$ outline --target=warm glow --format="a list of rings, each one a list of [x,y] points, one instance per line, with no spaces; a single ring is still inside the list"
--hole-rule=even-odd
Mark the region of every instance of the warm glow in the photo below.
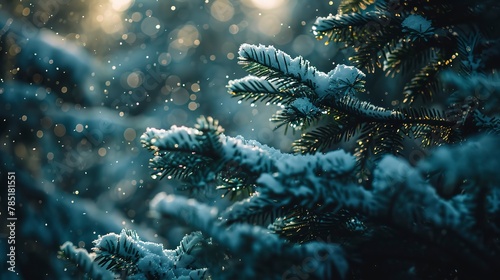
[[[133,0],[110,0],[110,3],[113,9],[116,11],[122,12],[126,10],[133,4]]]
[[[251,0],[252,4],[257,8],[262,9],[272,9],[280,6],[283,4],[284,0]]]

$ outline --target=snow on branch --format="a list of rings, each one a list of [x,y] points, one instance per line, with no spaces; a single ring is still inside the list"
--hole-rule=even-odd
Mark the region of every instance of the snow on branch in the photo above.
[[[231,223],[240,220],[245,220],[249,217],[262,213],[272,213],[276,210],[293,207],[298,205],[310,209],[318,209],[332,206],[335,208],[339,205],[337,201],[349,196],[353,189],[345,182],[353,173],[356,163],[354,156],[339,150],[323,154],[289,155],[282,158],[274,163],[274,173],[262,173],[257,180],[257,193],[245,200],[234,204],[221,214],[224,222]],[[333,198],[328,184],[337,184],[343,186],[334,194],[340,197]],[[357,203],[363,203],[362,198],[358,195]],[[368,191],[363,193],[369,195]]]
[[[413,124],[417,125],[446,126],[452,125],[439,111],[428,109],[387,109],[359,99],[356,94],[365,90],[365,74],[356,67],[340,64],[326,74],[318,70],[300,56],[294,58],[282,51],[270,46],[243,44],[239,49],[240,63],[251,75],[244,78],[230,81],[228,85],[228,92],[241,100],[248,100],[252,102],[265,101],[280,105],[281,109],[273,116],[272,121],[279,123],[276,128],[290,126],[294,129],[305,129],[328,114],[351,118],[352,130],[365,122]]]
[[[303,246],[289,244],[274,234],[263,228],[246,224],[238,224],[228,228],[224,227],[218,219],[218,213],[217,209],[187,198],[159,193],[151,202],[151,210],[160,215],[174,217],[203,232],[212,237],[213,241],[227,250],[236,257],[242,259],[241,265],[243,270],[227,268],[225,279],[244,274],[246,278],[259,277],[257,267],[265,265],[274,273],[283,273],[283,264],[289,267],[302,262],[306,259],[313,259],[316,270],[312,272],[314,276],[325,279],[330,279],[336,275],[344,278],[348,269],[348,265],[344,255],[344,251],[337,244],[326,244],[319,242],[313,242]]]
[[[317,165],[325,171],[309,168],[309,164],[305,163],[301,166],[293,166],[283,163],[279,171],[273,174],[262,174],[258,180],[260,200],[266,199],[282,205],[287,200],[300,201],[301,205],[312,209],[317,205],[324,207],[332,206],[349,209],[380,218],[397,214],[398,218],[394,222],[406,227],[425,222],[431,222],[435,227],[457,230],[464,230],[462,221],[468,218],[466,213],[462,213],[449,202],[439,197],[433,187],[427,183],[419,176],[417,171],[402,160],[392,156],[386,156],[377,166],[372,190],[367,190],[361,186],[341,180],[342,176],[336,179],[334,170],[343,170],[336,167],[329,170],[328,165]],[[333,166],[343,166],[344,170],[352,164],[350,159],[337,153],[336,157],[328,154],[320,156],[333,158]],[[398,215],[406,212],[419,214],[417,215]],[[393,204],[401,204],[399,208],[393,209]],[[401,195],[402,191],[408,195]],[[298,180],[299,176],[303,180]],[[422,219],[416,219],[417,216]]]
[[[241,79],[229,81],[228,92],[242,100],[265,101],[280,105],[281,109],[273,116],[272,121],[279,123],[277,127],[290,126],[294,129],[305,129],[327,114],[332,114],[351,117],[356,120],[353,124],[369,121],[384,122],[416,122],[424,120],[441,124],[445,121],[441,118],[432,116],[429,111],[409,111],[411,115],[401,111],[386,109],[358,99],[355,93],[364,92],[365,74],[356,67],[340,64],[326,74],[318,70],[301,57],[292,58],[286,53],[271,46],[243,44],[239,50],[240,62],[251,75]]]
[[[146,144],[153,142],[158,151],[166,150],[165,154],[156,155],[154,159],[159,164],[169,164],[164,168],[178,170],[180,166],[186,166],[185,170],[191,170],[201,164],[216,173],[221,172],[224,164],[230,161],[241,168],[240,172],[251,175],[247,182],[255,185],[258,195],[232,209],[228,209],[223,215],[228,221],[240,219],[250,214],[243,209],[259,209],[266,211],[292,205],[300,205],[310,209],[316,207],[325,208],[329,207],[350,209],[381,218],[394,213],[388,201],[393,201],[392,205],[398,201],[399,192],[408,193],[408,197],[416,199],[415,203],[406,204],[398,213],[417,211],[423,221],[432,223],[436,227],[458,230],[459,225],[468,217],[450,203],[441,199],[432,186],[424,182],[414,169],[401,160],[390,157],[383,159],[376,170],[372,191],[352,183],[351,177],[357,162],[354,157],[342,151],[334,151],[324,154],[310,154],[300,155],[286,154],[255,141],[245,141],[242,137],[232,138],[219,133],[215,139],[211,134],[215,134],[213,130],[202,132],[198,129],[173,127],[171,131],[150,130],[142,137]],[[182,157],[177,157],[178,152],[174,147],[184,147],[183,153],[195,158],[197,154],[208,154],[217,155],[216,158],[200,158],[196,161],[181,162]],[[405,225],[420,224],[422,220],[413,220],[414,215],[408,215],[395,222]],[[206,139],[211,139],[218,144],[205,145]],[[176,162],[159,161],[162,157],[168,157]],[[423,205],[430,211],[423,210],[417,205]],[[393,174],[403,174],[396,180]],[[209,179],[205,176],[201,181]],[[399,186],[397,192],[394,186]]]
[[[328,73],[323,72],[310,65],[310,62],[302,58],[301,56],[294,58],[282,51],[270,46],[243,44],[239,48],[240,62],[246,70],[255,75],[260,77],[264,77],[272,81],[281,77],[292,77],[298,82],[305,84],[313,90],[317,97],[324,97],[339,94],[351,93],[350,88],[361,88],[365,78],[365,74],[358,69],[352,66],[339,65],[333,70]]]
[[[143,145],[150,150],[177,149],[187,149],[196,150],[201,149],[197,137],[203,133],[198,130],[194,128],[178,127],[174,125],[168,130],[152,128],[148,128],[141,138]],[[181,144],[183,146],[178,146]]]
[[[161,244],[142,241],[136,233],[130,230],[122,230],[121,234],[110,233],[100,237],[94,241],[94,251],[96,255],[94,262],[103,267],[120,275],[125,275],[127,279],[206,279],[206,268],[196,267],[193,265],[197,256],[192,254],[199,251],[193,249],[202,241],[201,234],[196,232],[184,237],[179,247],[175,250],[165,250]]]
[[[448,189],[453,188],[465,181],[473,182],[478,186],[492,188],[493,186],[500,187],[500,176],[498,172],[500,168],[500,151],[497,144],[500,143],[500,138],[496,135],[487,135],[476,139],[472,139],[460,145],[445,148],[443,147],[435,149],[428,159],[419,163],[418,168],[423,174],[434,174],[442,171],[446,174],[439,187],[441,189]]]
[[[463,196],[456,196],[449,200],[440,197],[435,188],[422,178],[419,170],[411,167],[404,161],[392,156],[387,156],[377,165],[372,190],[368,190],[362,187],[344,180],[340,176],[335,177],[333,170],[343,170],[338,168],[329,169],[327,164],[322,161],[324,173],[317,169],[312,168],[313,164],[303,159],[297,161],[302,163],[291,164],[286,161],[281,161],[277,172],[270,174],[262,174],[257,181],[258,185],[257,194],[246,200],[235,204],[223,213],[222,218],[232,223],[239,219],[244,220],[246,216],[251,215],[256,211],[268,211],[288,206],[292,204],[302,206],[308,209],[346,209],[355,211],[377,220],[389,220],[396,225],[416,234],[428,238],[427,233],[436,230],[447,230],[476,247],[484,250],[484,245],[475,242],[477,237],[472,228],[473,223],[472,210],[463,204]],[[347,168],[350,164],[350,159],[337,153],[337,155],[317,155],[325,157],[331,157],[336,166],[343,166]],[[498,192],[493,192],[488,201],[494,201]]]
[[[313,34],[320,40],[322,40],[324,36],[328,37],[328,40],[336,42],[351,41],[351,38],[356,38],[355,34],[365,34],[371,31],[373,32],[374,27],[382,26],[383,24],[387,22],[388,16],[388,12],[377,10],[363,13],[354,13],[330,15],[326,17],[318,17],[315,22],[312,28]]]
[[[291,58],[291,56],[281,51],[276,49],[272,46],[267,47],[263,45],[258,46],[247,44],[242,44],[239,50],[240,62],[247,71],[257,76],[272,77],[276,77],[280,75],[292,77],[314,89],[317,94],[326,92],[328,88],[328,76],[324,73],[311,66],[309,61],[305,60],[300,56],[296,58]]]
[[[259,101],[264,102],[268,102],[274,104],[278,103],[285,104],[291,102],[294,98],[303,97],[314,97],[316,94],[307,86],[301,83],[298,83],[292,79],[283,78],[279,80],[273,79],[272,80],[265,77],[258,77],[250,75],[243,78],[229,81],[228,86],[228,91],[233,95],[240,98],[242,100],[249,100],[253,102]]]
[[[154,172],[153,177],[169,175],[185,178],[198,182],[206,182],[224,171],[229,163],[239,171],[228,176],[248,175],[246,182],[250,184],[256,184],[260,175],[278,171],[283,172],[290,172],[294,170],[305,170],[310,173],[319,172],[323,174],[327,173],[329,178],[348,173],[354,168],[355,160],[352,156],[340,151],[330,153],[323,155],[297,155],[284,153],[256,141],[246,140],[242,137],[230,137],[214,130],[207,130],[203,131],[193,128],[173,126],[170,130],[149,129],[141,138],[143,145],[149,148],[154,155],[150,162]],[[200,118],[198,122],[204,123],[205,118]]]
[[[67,241],[60,248],[59,257],[67,260],[73,263],[77,266],[80,271],[92,279],[106,280],[110,280],[115,279],[113,273],[105,269],[94,262],[96,255],[92,253],[90,255],[85,249],[74,246],[71,242]]]
[[[202,132],[188,128],[176,128],[172,131],[163,131],[156,133],[150,129],[149,139],[156,139],[155,144],[159,150],[176,145],[180,147],[194,147],[182,153],[210,153],[218,155],[218,160],[205,162],[210,170],[220,173],[223,163],[230,161],[241,168],[240,172],[251,175],[249,181],[257,188],[254,196],[229,208],[220,215],[230,223],[259,211],[267,212],[292,205],[298,205],[308,208],[338,209],[343,208],[359,212],[380,219],[390,217],[394,223],[409,230],[419,232],[418,227],[429,226],[450,230],[469,237],[473,235],[465,225],[471,225],[471,210],[462,206],[460,195],[450,200],[443,199],[432,185],[419,174],[423,171],[409,166],[405,161],[391,156],[385,157],[378,165],[374,172],[374,179],[371,191],[352,182],[356,161],[353,156],[342,151],[334,151],[324,154],[309,154],[299,155],[287,154],[254,141],[247,141],[240,137],[233,138],[220,134],[216,139],[207,134],[215,133],[209,130]],[[472,180],[472,175],[461,169],[449,174],[470,174],[466,178],[453,176],[448,177],[455,182],[466,179]],[[215,139],[219,144],[205,145],[203,139]],[[435,161],[431,158],[429,162],[435,165],[437,161],[452,157],[440,156]],[[197,135],[197,141],[189,137],[178,137],[174,135]],[[443,154],[455,153],[444,148],[438,153]],[[175,167],[192,164],[188,163],[176,162]],[[209,213],[213,210],[206,209],[200,212]],[[175,148],[167,152],[175,154]],[[481,175],[482,170],[474,170]],[[433,170],[430,167],[421,168]]]
[[[427,19],[420,15],[412,14],[410,15],[409,15],[403,20],[401,24],[404,30],[411,34],[414,34],[420,37],[429,36],[433,35],[435,31],[430,20]]]
[[[166,176],[187,178],[186,177],[194,174],[199,177],[205,175],[205,167],[210,163],[214,161],[219,161],[223,159],[222,149],[223,129],[218,125],[218,121],[214,120],[210,117],[202,117],[198,119],[197,127],[193,128],[172,126],[169,130],[150,128],[141,136],[141,143],[155,155],[150,161],[150,166],[154,171],[153,178]]]

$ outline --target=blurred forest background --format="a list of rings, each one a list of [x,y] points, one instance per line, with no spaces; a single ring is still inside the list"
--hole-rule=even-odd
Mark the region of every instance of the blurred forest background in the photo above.
[[[6,266],[7,238],[8,232],[5,224],[7,171],[16,171],[16,271],[24,279],[58,279],[70,277],[63,262],[57,259],[57,251],[62,243],[69,241],[89,250],[97,236],[127,228],[135,229],[146,240],[161,242],[168,248],[175,247],[188,229],[176,223],[167,221],[159,223],[148,216],[148,202],[158,191],[177,192],[181,185],[173,181],[153,181],[148,168],[149,153],[140,146],[139,137],[147,127],[168,128],[174,124],[192,126],[199,115],[209,115],[220,120],[228,135],[241,135],[289,152],[290,144],[298,135],[284,134],[284,130],[273,131],[274,125],[268,121],[276,107],[259,104],[252,106],[241,105],[226,92],[227,80],[242,77],[246,74],[237,64],[237,51],[241,43],[273,45],[294,57],[301,55],[322,71],[327,72],[337,63],[346,63],[350,52],[315,40],[310,29],[317,16],[326,16],[337,9],[333,1],[266,0],[160,0],[48,0],[18,1],[0,0],[0,108],[1,216],[0,245],[1,279],[12,277]],[[382,106],[396,105],[400,102],[389,95],[393,88],[401,86],[398,79],[382,78],[381,73],[368,76],[367,87],[381,92],[367,92],[364,98]],[[210,203],[217,194],[213,193],[197,199]],[[391,87],[383,83],[389,79]]]

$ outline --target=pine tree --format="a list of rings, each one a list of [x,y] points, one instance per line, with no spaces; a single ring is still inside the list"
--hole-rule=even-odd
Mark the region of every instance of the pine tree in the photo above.
[[[272,46],[243,44],[239,51],[239,63],[250,75],[229,82],[227,91],[235,97],[248,102],[265,102],[280,107],[272,119],[280,127],[301,132],[301,136],[293,145],[293,153],[285,153],[256,141],[226,135],[216,119],[201,116],[194,127],[172,126],[169,130],[148,128],[141,138],[144,147],[152,153],[150,164],[153,178],[180,179],[191,193],[204,193],[217,189],[233,203],[229,207],[217,208],[187,197],[158,193],[150,203],[151,211],[160,219],[176,219],[192,227],[194,232],[183,239],[176,250],[163,249],[163,245],[142,241],[136,233],[127,230],[102,236],[94,242],[93,254],[85,254],[66,242],[60,253],[93,278],[162,279],[436,279],[493,278],[500,273],[500,167],[498,143],[500,139],[498,58],[499,34],[493,23],[499,7],[495,1],[364,1],[342,1],[337,14],[317,19],[312,32],[318,39],[343,44],[354,51],[350,66],[339,64],[328,73],[321,72],[301,57],[294,58]],[[389,75],[403,75],[409,80],[401,91],[404,103],[396,109],[379,106],[362,99],[366,76],[380,70]],[[416,162],[404,158],[410,154],[408,142],[416,143],[426,157]],[[352,152],[338,149],[339,142],[354,141]]]

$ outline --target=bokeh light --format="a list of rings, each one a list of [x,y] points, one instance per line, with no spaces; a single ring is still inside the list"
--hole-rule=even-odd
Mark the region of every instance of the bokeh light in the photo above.
[[[235,10],[232,4],[229,0],[217,0],[212,3],[210,10],[211,10],[211,15],[217,20],[222,22],[226,22],[233,18],[235,11]]]
[[[257,8],[262,9],[274,9],[279,7],[283,5],[285,1],[283,0],[253,0],[249,1]]]
[[[133,3],[135,1],[131,0],[110,0],[111,6],[115,11],[122,12],[126,11]]]

